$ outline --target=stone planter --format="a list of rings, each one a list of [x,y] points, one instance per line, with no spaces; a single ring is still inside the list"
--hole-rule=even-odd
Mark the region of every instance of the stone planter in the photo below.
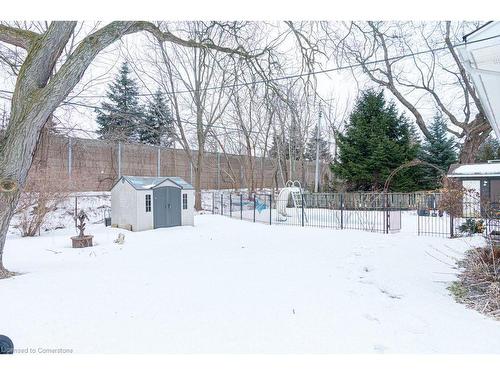
[[[72,242],[72,246],[73,248],[77,248],[92,247],[93,245],[92,241],[94,236],[90,235],[85,235],[83,236],[75,236],[71,237]]]

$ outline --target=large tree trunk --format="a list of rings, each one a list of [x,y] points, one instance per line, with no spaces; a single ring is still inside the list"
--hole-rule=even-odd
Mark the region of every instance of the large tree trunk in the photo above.
[[[5,269],[3,262],[3,250],[5,243],[9,225],[11,219],[14,213],[19,197],[19,189],[13,192],[8,194],[0,193],[0,250],[0,271],[0,279],[8,277],[14,274]]]
[[[25,124],[10,123],[11,130],[5,138],[0,140],[0,279],[14,274],[6,270],[3,264],[3,251],[10,222],[16,209],[22,189],[25,185],[32,162],[42,131],[43,127],[36,132],[25,134],[19,133],[19,129],[23,129]],[[29,115],[24,119],[34,127],[39,123]],[[51,118],[49,114],[47,121]]]
[[[476,155],[479,148],[491,132],[491,127],[488,121],[481,116],[477,116],[470,124],[470,126],[467,130],[462,147],[461,148],[459,156],[459,160],[461,164],[465,164],[474,163],[476,160]]]

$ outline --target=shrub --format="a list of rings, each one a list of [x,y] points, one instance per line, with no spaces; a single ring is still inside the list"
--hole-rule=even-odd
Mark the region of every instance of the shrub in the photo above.
[[[460,233],[465,234],[469,236],[476,234],[483,233],[485,228],[483,219],[476,219],[468,218],[468,219],[458,227]]]
[[[28,236],[34,236],[38,234],[42,226],[45,222],[48,214],[56,210],[68,197],[69,193],[65,186],[61,185],[55,187],[47,181],[42,179],[38,181],[29,183],[22,192],[15,212],[16,218],[16,222],[13,226],[18,229],[23,237]]]

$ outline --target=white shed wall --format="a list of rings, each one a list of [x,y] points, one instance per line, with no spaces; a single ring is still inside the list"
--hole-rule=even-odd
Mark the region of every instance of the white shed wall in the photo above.
[[[182,225],[189,225],[194,226],[194,201],[195,199],[194,190],[181,190],[181,205],[182,215],[181,219],[182,221]],[[187,194],[187,209],[183,209],[182,202],[182,196],[183,194]]]
[[[112,225],[117,225],[118,227],[125,228],[130,225],[132,230],[136,230],[137,224],[137,197],[136,190],[127,182],[119,181],[113,188],[111,191],[111,219]]]
[[[136,227],[133,231],[138,231],[154,229],[153,224],[153,212],[154,208],[153,199],[153,190],[137,190],[136,210],[137,214],[137,220]],[[146,195],[151,195],[151,211],[146,213]]]

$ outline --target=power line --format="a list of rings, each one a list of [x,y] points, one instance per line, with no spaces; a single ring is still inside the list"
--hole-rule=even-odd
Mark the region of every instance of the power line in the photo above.
[[[240,87],[264,83],[300,78],[306,76],[322,74],[365,66],[366,65],[372,65],[382,63],[386,61],[393,61],[448,49],[448,46],[433,48],[392,57],[385,59],[380,59],[368,61],[362,63],[350,64],[333,68],[304,73],[300,73],[273,78],[257,80],[227,85],[213,86],[205,88],[204,90],[211,90]],[[452,45],[453,48],[459,47],[485,41],[491,40],[500,37],[500,33],[496,35],[479,39],[474,41],[457,43]],[[62,104],[84,107],[91,109],[107,110],[99,106],[69,101],[63,101]],[[71,98],[80,98],[84,99],[97,98],[107,98],[107,95],[76,95]],[[227,131],[240,133],[242,131],[238,128],[230,128],[214,125],[209,126]],[[171,91],[164,91],[168,95],[190,93],[195,91],[190,89],[185,90]],[[114,113],[128,115],[137,116],[137,113],[121,111],[113,111]],[[181,119],[181,123],[196,126],[199,124]],[[13,95],[13,91],[0,89],[0,93]],[[137,96],[152,96],[155,94],[149,93],[142,93]],[[325,99],[318,95],[320,100],[326,103],[333,99]],[[0,99],[8,100],[11,99],[0,95]],[[260,133],[249,130],[250,133]]]
[[[134,116],[140,117],[140,114],[138,113],[122,111],[109,110],[99,106],[89,105],[87,104],[68,101],[65,101],[61,103],[67,105],[72,105],[79,106],[91,109],[103,110],[110,111],[114,114]],[[207,125],[211,128],[222,129],[240,133],[243,131],[239,128],[230,128],[222,126],[215,125]],[[185,124],[195,126],[200,126],[197,123],[185,120],[180,120],[181,124]],[[247,132],[252,133],[260,133],[252,130],[247,130]],[[178,120],[173,120],[176,121]]]
[[[266,83],[280,81],[290,79],[295,79],[307,76],[322,74],[362,67],[367,65],[371,65],[408,58],[418,56],[429,53],[447,50],[449,46],[441,46],[443,47],[430,48],[425,50],[404,54],[398,56],[390,57],[386,59],[378,59],[354,64],[350,64],[332,68],[313,71],[305,73],[299,73],[266,79],[254,80],[249,82],[245,82],[216,86],[212,86],[202,89],[205,91],[218,90],[228,88],[232,88],[248,86],[256,84]],[[496,35],[472,41],[453,44],[452,47],[455,48],[490,40],[500,37],[500,33]],[[173,91],[164,91],[164,93],[169,95],[191,93],[195,92],[195,90],[189,89]],[[106,98],[106,95],[76,95],[72,98]],[[154,93],[142,93],[137,96],[154,96]],[[0,88],[0,92],[13,94],[13,91],[1,90]]]

